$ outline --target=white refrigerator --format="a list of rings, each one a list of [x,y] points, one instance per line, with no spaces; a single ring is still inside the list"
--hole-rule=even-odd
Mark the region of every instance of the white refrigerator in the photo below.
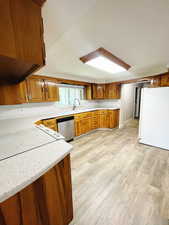
[[[169,150],[169,87],[162,87],[158,88],[142,88],[141,101],[140,117],[139,130],[139,142],[145,144]]]

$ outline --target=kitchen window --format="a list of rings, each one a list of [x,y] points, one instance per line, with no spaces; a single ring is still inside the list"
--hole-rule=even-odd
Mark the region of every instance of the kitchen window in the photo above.
[[[84,86],[67,85],[59,85],[59,93],[60,99],[59,104],[66,105],[73,105],[74,99],[77,98],[80,100],[83,100],[84,98]]]

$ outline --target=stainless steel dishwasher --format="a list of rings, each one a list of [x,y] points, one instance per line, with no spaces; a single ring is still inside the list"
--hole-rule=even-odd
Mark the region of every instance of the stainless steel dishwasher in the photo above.
[[[57,119],[58,128],[58,132],[64,136],[66,141],[71,141],[73,140],[75,135],[74,122],[74,117],[72,116],[68,116],[70,117],[60,118],[62,119]]]

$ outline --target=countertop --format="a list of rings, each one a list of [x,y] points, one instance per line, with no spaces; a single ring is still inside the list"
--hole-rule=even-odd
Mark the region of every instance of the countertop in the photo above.
[[[32,136],[36,143],[37,148],[31,150],[11,157],[0,161],[0,169],[1,173],[0,178],[0,202],[4,201],[18,192],[24,188],[28,185],[32,183],[60,161],[67,155],[71,152],[72,146],[63,140],[55,141],[49,139],[49,143],[43,143],[44,140],[41,140],[39,134],[37,134],[38,139],[35,140],[34,136]],[[64,112],[53,112],[45,113],[28,117],[23,117],[17,122],[10,120],[10,124],[14,122],[17,123],[20,131],[18,133],[8,127],[8,132],[4,135],[0,136],[1,149],[5,147],[5,152],[11,152],[10,148],[14,147],[13,143],[17,146],[26,148],[31,145],[25,141],[31,140],[31,134],[28,135],[30,129],[34,129],[36,121],[44,119],[48,119],[53,118],[86,112],[107,109],[111,110],[120,109],[117,107],[105,107],[103,108],[93,108],[73,110]],[[10,141],[4,142],[4,140],[8,140],[9,136],[15,141]],[[18,134],[22,131],[22,136]],[[24,126],[24,129],[21,128]],[[1,152],[4,154],[4,151]]]
[[[0,169],[1,173],[0,178],[0,202],[2,202],[15,194],[27,186],[32,183],[60,161],[71,152],[72,146],[63,140],[59,140],[42,146],[38,148],[13,157],[7,159],[0,162]]]

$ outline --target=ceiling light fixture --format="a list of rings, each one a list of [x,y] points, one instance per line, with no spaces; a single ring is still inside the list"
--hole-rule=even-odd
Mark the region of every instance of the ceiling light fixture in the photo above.
[[[118,73],[123,72],[130,69],[131,67],[131,66],[127,64],[123,61],[122,60],[115,56],[111,53],[103,48],[100,48],[95,51],[90,53],[87,55],[80,58],[81,61],[86,64],[101,70],[111,73]]]

